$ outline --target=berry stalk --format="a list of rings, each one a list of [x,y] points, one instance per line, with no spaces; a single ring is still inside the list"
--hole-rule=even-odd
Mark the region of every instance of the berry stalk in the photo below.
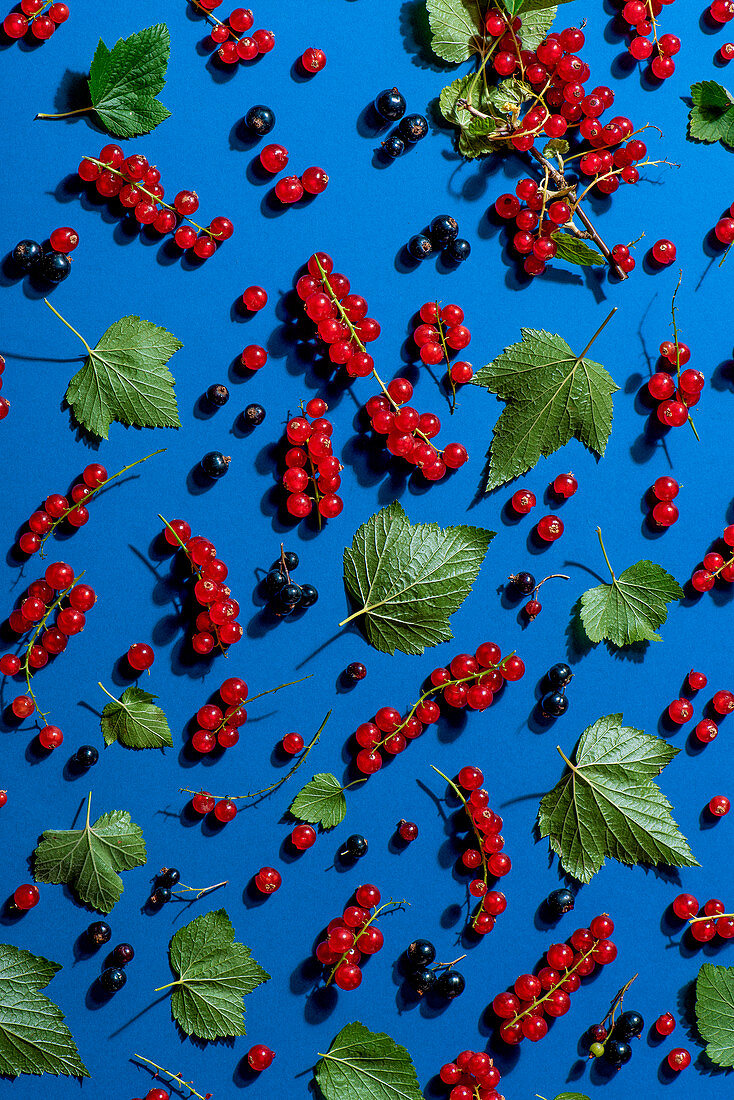
[[[180,1088],[184,1088],[188,1090],[188,1095],[197,1097],[200,1100],[211,1100],[211,1094],[208,1093],[203,1096],[194,1089],[192,1082],[185,1081],[180,1074],[176,1074],[158,1065],[154,1062],[138,1054],[134,1054],[133,1059],[143,1062],[152,1067],[157,1071],[153,1076],[155,1078],[164,1073],[169,1079],[177,1084]]]
[[[451,373],[451,364],[445,335],[444,324],[441,317],[441,313],[438,299],[435,303],[436,311],[436,325],[444,355],[451,392],[448,402],[451,415],[453,415],[456,407],[456,399],[457,395],[456,386]]]
[[[333,966],[325,982],[325,987],[329,986],[339,968],[346,960],[352,948],[358,947],[359,941],[367,929],[376,919],[381,914],[388,909],[392,912],[401,911],[408,902],[394,903],[391,899],[377,907],[354,937],[354,941],[351,947],[344,952]]]
[[[624,996],[628,990],[637,978],[639,974],[635,974],[631,979],[629,979],[615,997],[609,1010],[603,1019],[599,1022],[598,1027],[606,1029],[608,1033],[605,1039],[597,1044],[602,1048],[601,1053],[590,1053],[590,1057],[601,1057],[608,1041],[612,1037],[615,1020],[615,1012],[622,1007]],[[612,1025],[606,1028],[608,1023]]]
[[[78,575],[64,589],[59,592],[56,598],[48,607],[43,617],[37,624],[26,645],[26,651],[21,666],[21,671],[25,677],[27,693],[33,702],[36,711],[42,719],[46,720],[50,712],[42,712],[31,686],[31,679],[32,673],[29,661],[31,650],[38,636],[45,626],[51,614],[58,608],[65,597],[84,575],[84,570]]]
[[[143,194],[154,204],[162,207],[174,213],[177,218],[191,225],[201,233],[209,237],[213,241],[218,242],[220,238],[213,233],[210,228],[201,226],[193,220],[190,216],[182,214],[172,205],[168,203],[162,198],[157,196],[150,191],[139,181],[134,181],[131,185]],[[123,179],[127,182],[130,182],[121,170],[109,164],[91,156],[86,156],[82,158],[98,165],[103,171],[107,171]],[[56,116],[42,116],[46,117],[58,117]]]
[[[482,863],[482,877],[485,887],[488,885],[488,868],[486,856],[483,845],[485,839],[474,822],[473,815],[467,812],[468,817],[475,835],[477,843],[476,846],[480,854]],[[432,764],[429,766],[445,780],[462,803],[466,811],[468,805],[468,801],[464,796],[460,788],[447,776]],[[480,899],[476,912],[472,918],[472,928],[477,917],[482,911],[482,903]]]

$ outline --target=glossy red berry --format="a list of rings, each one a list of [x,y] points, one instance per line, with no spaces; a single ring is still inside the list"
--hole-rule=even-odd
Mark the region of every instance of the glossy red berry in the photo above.
[[[554,494],[560,498],[567,499],[574,495],[578,488],[578,483],[575,477],[570,473],[556,476],[552,484]]]
[[[676,258],[676,248],[672,241],[665,239],[659,239],[652,247],[651,252],[655,261],[661,265],[666,266],[674,262]]]
[[[265,145],[260,152],[259,157],[263,168],[270,173],[275,174],[283,170],[288,165],[289,155],[287,149],[283,146],[276,143]]]
[[[405,843],[412,843],[418,836],[418,826],[411,821],[401,820],[398,825],[398,829],[397,830],[400,837]]]
[[[301,56],[300,61],[303,71],[307,74],[313,74],[320,71],[325,67],[326,61],[326,56],[323,50],[315,47],[310,47],[305,50]]]
[[[670,1068],[676,1072],[680,1072],[689,1066],[691,1062],[691,1054],[684,1048],[675,1048],[667,1054],[667,1062]]]
[[[558,516],[552,515],[546,515],[539,520],[536,526],[536,530],[539,537],[544,541],[549,542],[553,542],[560,538],[564,530],[564,525],[562,521]]]
[[[152,666],[155,656],[152,647],[145,643],[134,643],[129,648],[127,652],[127,659],[132,669],[139,671],[144,671]]]
[[[13,896],[13,900],[16,907],[22,911],[26,911],[34,907],[38,903],[40,895],[38,888],[35,884],[21,884],[15,890]]]
[[[727,690],[721,690],[716,692],[712,698],[712,704],[715,711],[719,714],[726,715],[734,711],[734,693]]]
[[[246,308],[252,312],[256,312],[262,309],[266,305],[268,298],[267,292],[261,286],[249,286],[243,293],[242,300]]]
[[[661,1015],[655,1022],[655,1028],[659,1035],[666,1037],[674,1032],[676,1025],[676,1021],[672,1014],[668,1012]]]
[[[259,1044],[250,1048],[247,1057],[248,1064],[253,1071],[260,1072],[268,1068],[272,1063],[275,1056],[273,1051],[266,1046]]]
[[[708,804],[708,809],[712,816],[717,817],[725,816],[730,811],[730,800],[725,796],[719,795],[712,797]]]
[[[515,512],[521,515],[525,515],[529,513],[536,504],[536,497],[530,490],[524,489],[520,489],[515,492],[511,499],[511,505]]]
[[[49,238],[52,249],[59,252],[66,253],[72,252],[77,246],[79,242],[79,237],[76,231],[70,227],[61,227],[53,230]]]
[[[310,825],[304,824],[299,824],[292,829],[291,838],[291,842],[296,849],[302,851],[312,847],[316,840],[316,832]]]
[[[679,919],[686,920],[696,915],[699,909],[699,904],[697,899],[691,894],[683,893],[675,897],[672,903],[672,908],[674,913]]]
[[[678,698],[670,703],[668,707],[668,714],[671,720],[676,724],[681,725],[689,721],[693,715],[693,707],[690,701],[685,698]]]
[[[269,867],[262,867],[255,877],[255,885],[260,892],[268,895],[277,891],[282,883],[282,879],[280,874],[275,868]]]
[[[301,176],[301,182],[304,190],[310,194],[316,195],[321,193],[326,190],[329,180],[328,174],[321,168],[316,166],[312,166],[305,169]]]
[[[237,808],[234,802],[229,799],[222,799],[215,804],[214,809],[214,814],[217,820],[224,824],[233,820],[237,813]]]

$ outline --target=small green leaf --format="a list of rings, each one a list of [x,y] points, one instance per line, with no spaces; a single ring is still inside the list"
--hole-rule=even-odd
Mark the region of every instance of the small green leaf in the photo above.
[[[221,909],[198,917],[175,933],[170,943],[169,954],[171,969],[177,976],[176,981],[155,991],[172,988],[171,1008],[173,1017],[186,1034],[208,1041],[246,1034],[244,1023],[244,997],[271,977],[254,959],[248,946],[235,942],[234,929],[225,910]]]
[[[561,165],[564,156],[569,152],[570,146],[568,141],[562,138],[554,138],[547,142],[543,150],[543,156],[551,160],[556,159]]]
[[[422,1100],[422,1094],[413,1062],[408,1051],[385,1033],[372,1032],[358,1021],[344,1026],[332,1042],[327,1053],[321,1055],[315,1070],[316,1083],[324,1100]]]
[[[158,697],[135,686],[129,686],[123,693],[119,700],[114,700],[105,706],[101,719],[101,727],[106,745],[117,741],[126,748],[141,749],[171,747],[173,743],[165,713],[152,702]]]
[[[691,85],[692,107],[689,114],[688,137],[693,140],[705,143],[713,143],[718,141],[730,148],[734,148],[734,97],[721,85],[714,81],[708,80]]]
[[[622,646],[660,639],[656,631],[667,619],[667,603],[684,597],[683,591],[675,579],[659,565],[648,560],[641,560],[626,569],[617,576],[611,569],[612,581],[587,590],[581,597],[579,616],[587,635],[592,642],[609,641],[618,646]]]
[[[572,264],[583,266],[604,266],[606,262],[602,254],[592,247],[584,240],[571,233],[558,231],[552,235],[552,240],[557,244],[556,258]]]
[[[706,1043],[706,1055],[718,1066],[729,1068],[734,1067],[734,967],[725,967],[706,963],[701,966],[696,982],[696,1014],[698,1031]]]
[[[90,68],[89,87],[93,107],[103,126],[114,136],[129,138],[148,133],[171,114],[155,97],[163,90],[170,53],[170,36],[166,25],[161,23],[119,40],[110,51],[100,39]]]
[[[614,714],[601,718],[583,732],[565,774],[540,803],[538,821],[541,837],[547,837],[564,870],[582,883],[588,883],[601,868],[607,856],[628,865],[639,864],[690,867],[699,865],[672,816],[670,803],[653,781],[680,751],[662,739],[622,725],[622,714]]]
[[[343,787],[332,773],[319,773],[308,782],[295,797],[289,809],[290,813],[299,820],[319,825],[325,829],[332,829],[342,822],[346,813],[346,800]]]
[[[358,618],[371,646],[391,654],[398,650],[408,654],[421,655],[424,649],[453,638],[448,621],[470,592],[495,532],[463,525],[442,529],[436,524],[411,524],[399,503],[395,502],[374,515],[356,531],[352,544],[344,553],[344,583],[349,596],[358,609],[339,625]]]
[[[75,1043],[59,1007],[41,992],[62,968],[59,964],[12,945],[0,944],[0,1072],[3,1076],[14,1077],[24,1074],[89,1077],[89,1072],[80,1057]]]
[[[483,37],[483,19],[480,5],[474,0],[427,0],[427,8],[432,39],[431,47],[436,55],[449,62],[458,63],[468,60],[478,49]]]
[[[83,829],[45,830],[33,855],[33,873],[37,882],[69,885],[81,901],[105,914],[110,912],[123,893],[123,884],[119,872],[145,865],[147,856],[142,830],[132,822],[128,812],[116,810],[102,815],[90,826],[91,792],[88,799],[86,823]]]

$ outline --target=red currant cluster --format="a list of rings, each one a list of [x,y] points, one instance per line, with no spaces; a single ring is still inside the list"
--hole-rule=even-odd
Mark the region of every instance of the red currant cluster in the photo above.
[[[500,832],[504,820],[490,808],[488,792],[481,786],[484,780],[483,772],[476,766],[463,766],[458,773],[457,783],[440,773],[461,803],[469,827],[474,835],[467,839],[467,846],[461,856],[462,870],[476,873],[467,886],[470,897],[479,902],[468,923],[472,931],[482,936],[493,930],[497,916],[506,910],[507,902],[504,893],[489,889],[489,880],[502,878],[510,872],[512,864],[509,856],[503,851],[505,842]]]
[[[675,34],[666,33],[659,36],[657,19],[665,3],[672,3],[674,0],[626,0],[621,13],[622,19],[630,27],[631,40],[628,46],[629,53],[637,61],[646,61],[655,53],[650,65],[652,75],[662,81],[670,77],[675,71],[673,56],[679,52],[681,44],[679,39]],[[649,35],[654,36],[651,42]]]
[[[6,653],[0,659],[0,674],[10,677],[21,676],[25,679],[27,693],[14,698],[11,704],[12,714],[19,720],[29,719],[36,711],[45,722],[48,713],[42,711],[31,686],[31,679],[35,672],[47,665],[50,657],[58,655],[66,649],[69,637],[82,632],[86,622],[85,613],[91,609],[96,601],[96,592],[88,585],[79,583],[70,565],[63,562],[54,562],[47,567],[44,576],[32,582],[7,620],[9,630],[19,637],[29,634],[23,655]],[[44,724],[38,735],[41,747],[51,751],[63,742],[63,733],[57,726]],[[55,620],[52,625],[49,620],[55,612]]]
[[[420,413],[407,403],[413,395],[413,387],[407,378],[400,376],[395,378],[385,387],[383,392],[370,397],[365,405],[372,430],[377,434],[385,437],[388,451],[393,455],[401,458],[418,469],[427,481],[441,481],[449,470],[458,469],[466,463],[468,456],[465,446],[457,442],[447,443],[441,451],[431,442],[441,429],[441,421],[436,414],[429,412]]]
[[[697,899],[691,894],[681,893],[672,901],[673,914],[682,921],[687,921],[689,925],[687,930],[695,942],[700,943],[710,942],[717,935],[723,940],[730,940],[734,938],[734,914],[726,913],[726,907],[720,899],[709,899],[701,909]]]
[[[209,655],[217,646],[222,650],[240,640],[243,634],[243,628],[236,618],[240,610],[239,603],[232,598],[230,589],[224,584],[228,574],[228,568],[224,561],[217,558],[215,544],[201,535],[192,536],[189,524],[185,520],[175,519],[169,523],[164,520],[163,536],[168,545],[184,552],[196,579],[193,588],[194,599],[201,609],[195,619],[196,632],[192,636],[192,647],[198,655]]]
[[[232,65],[241,60],[250,62],[260,55],[268,53],[275,47],[275,35],[270,31],[258,29],[250,37],[246,34],[253,27],[254,19],[252,10],[243,8],[235,8],[224,21],[211,14],[221,4],[222,0],[190,0],[192,6],[202,12],[212,25],[209,35],[213,47],[218,45],[217,56],[224,65]]]
[[[679,491],[679,485],[675,479],[667,474],[657,478],[647,493],[655,502],[650,513],[650,518],[655,525],[661,528],[668,528],[676,522],[679,516],[678,508],[673,502]]]
[[[244,706],[248,693],[247,684],[239,678],[230,677],[223,682],[218,691],[223,707],[208,703],[199,708],[196,715],[197,728],[191,738],[191,746],[199,754],[208,754],[219,745],[223,750],[236,745],[239,739],[239,728],[247,721],[247,711]]]
[[[15,40],[22,38],[30,30],[32,37],[37,41],[47,41],[55,32],[58,26],[66,22],[70,14],[70,9],[66,3],[54,2],[47,0],[21,0],[19,7],[6,16],[3,22],[3,29],[8,38]]]
[[[358,988],[362,981],[363,974],[360,965],[365,958],[380,952],[384,942],[383,934],[373,923],[390,903],[380,906],[381,896],[379,889],[371,884],[363,884],[355,890],[353,903],[345,908],[341,917],[332,919],[327,926],[325,938],[319,941],[315,951],[316,958],[328,969],[326,984],[333,982],[342,990],[349,991]]]
[[[647,384],[650,396],[659,403],[656,410],[657,419],[667,427],[677,427],[685,425],[690,418],[688,409],[698,403],[705,381],[704,375],[698,370],[689,367],[682,371],[679,368],[690,360],[690,350],[687,345],[674,341],[665,341],[660,344],[660,355],[659,368],[650,378]],[[676,377],[672,377],[672,371],[676,371]]]
[[[10,404],[6,398],[0,396],[0,421],[6,418],[9,412]],[[2,388],[3,381],[2,377],[5,369],[5,358],[0,354],[0,391]]]
[[[490,1056],[484,1051],[463,1050],[452,1062],[445,1063],[438,1072],[442,1083],[451,1087],[448,1100],[504,1100],[503,1096],[495,1090],[502,1076]]]
[[[414,328],[413,339],[419,350],[420,359],[424,364],[433,366],[444,362],[447,369],[447,379],[451,392],[450,408],[453,414],[456,403],[456,385],[469,382],[475,373],[470,363],[463,361],[450,362],[453,353],[463,350],[471,342],[471,334],[468,328],[464,326],[464,311],[456,304],[449,304],[441,309],[439,301],[423,303],[419,312],[420,323]]]
[[[346,276],[333,270],[333,260],[324,252],[312,254],[308,262],[307,272],[298,279],[295,290],[303,302],[305,313],[316,327],[318,337],[328,346],[329,360],[337,366],[343,365],[350,378],[369,376],[374,371],[374,361],[366,350],[366,345],[379,337],[381,329],[379,323],[367,315],[368,303],[362,296],[350,293],[350,282]]]
[[[286,507],[289,514],[299,519],[308,517],[316,504],[319,520],[335,518],[343,510],[343,501],[337,494],[341,481],[340,472],[342,467],[337,457],[333,455],[331,437],[334,425],[322,415],[329,410],[327,404],[322,398],[313,398],[307,402],[302,416],[292,417],[287,423],[285,435],[288,446],[283,459],[285,470],[280,479],[287,493]]]
[[[500,647],[494,642],[484,642],[478,648],[475,655],[459,654],[451,662],[449,667],[437,667],[431,674],[426,688],[403,718],[395,707],[383,706],[375,713],[373,721],[362,723],[355,732],[355,739],[359,748],[355,758],[356,767],[361,774],[368,776],[378,772],[384,763],[382,753],[394,756],[404,751],[410,741],[420,736],[428,725],[438,721],[441,713],[439,704],[432,696],[439,694],[448,707],[459,709],[486,710],[507,681],[517,681],[524,675],[525,667],[521,658],[514,653],[502,658]]]
[[[717,25],[722,25],[731,21],[734,17],[734,4],[733,0],[712,0],[707,13],[711,21]]]
[[[173,232],[176,245],[184,251],[191,250],[196,258],[204,261],[213,255],[219,242],[229,239],[235,231],[232,222],[224,216],[216,216],[206,228],[198,224],[191,217],[199,207],[198,195],[192,191],[179,191],[172,205],[164,201],[164,190],[160,183],[160,171],[150,164],[143,154],[126,155],[118,145],[108,144],[100,151],[99,158],[85,157],[78,166],[78,174],[84,182],[94,183],[97,191],[103,198],[112,199],[117,198],[124,212],[132,211],[135,219],[141,226],[150,226],[163,236]]]
[[[723,688],[714,693],[706,709],[719,720],[734,711],[734,693]],[[692,719],[694,710],[692,702],[686,696],[672,700],[667,709],[668,716],[675,725],[683,725]],[[718,725],[713,717],[705,717],[695,726],[694,734],[697,740],[704,745],[712,742],[718,734]],[[690,691],[697,692],[707,685],[707,677],[703,674],[692,669],[687,676],[687,684]]]
[[[516,1045],[526,1038],[535,1043],[548,1033],[548,1024],[544,1016],[553,1018],[565,1015],[570,1007],[570,994],[580,989],[581,978],[590,975],[598,965],[607,965],[616,959],[617,949],[610,937],[614,929],[614,923],[608,915],[603,914],[593,918],[588,928],[577,929],[566,943],[552,944],[546,952],[546,964],[535,974],[522,974],[514,983],[513,991],[499,993],[492,1002],[494,1013],[502,1022],[498,1034],[508,1045]]]
[[[727,251],[734,241],[734,203],[732,203],[725,215],[718,220],[714,228],[714,233],[717,240],[721,243],[727,246]],[[731,56],[734,57],[734,44],[732,44],[732,50]],[[727,47],[722,47],[722,52],[723,50]]]
[[[274,194],[282,204],[287,205],[300,201],[305,192],[311,195],[321,194],[328,186],[329,176],[323,169],[317,166],[311,166],[304,170],[301,176],[293,175],[281,178],[275,185]],[[274,143],[264,146],[259,155],[260,162],[264,170],[272,175],[279,173],[287,166],[289,158],[288,150],[282,145]],[[322,51],[312,51],[318,54]],[[309,71],[319,71],[313,68]]]
[[[721,540],[713,545],[719,548],[710,550],[704,557],[702,563],[693,573],[691,579],[692,588],[701,593],[711,590],[718,579],[731,584],[734,579],[734,525],[729,525],[724,530]]]

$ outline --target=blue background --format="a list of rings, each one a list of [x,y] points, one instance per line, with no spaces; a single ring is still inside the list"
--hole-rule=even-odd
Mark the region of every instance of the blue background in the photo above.
[[[574,660],[569,713],[549,729],[533,719],[538,682],[549,665],[567,656],[569,609],[604,567],[594,530],[599,523],[617,569],[649,555],[684,581],[731,515],[731,262],[720,270],[706,237],[732,196],[730,153],[686,142],[686,95],[693,80],[719,76],[712,56],[728,35],[699,28],[697,4],[663,8],[663,27],[684,39],[675,77],[654,90],[628,65],[609,10],[575,2],[563,10],[560,26],[586,18],[591,84],[612,83],[618,112],[662,127],[665,137],[648,145],[681,168],[651,168],[638,187],[593,205],[608,243],[644,234],[634,275],[624,285],[554,267],[528,287],[520,281],[490,206],[522,173],[517,159],[462,163],[441,129],[388,168],[377,160],[365,109],[380,89],[398,83],[412,111],[422,111],[457,71],[437,64],[415,40],[422,4],[315,0],[305,6],[257,0],[255,25],[274,29],[277,49],[254,65],[221,73],[206,61],[204,24],[184,4],[102,5],[75,0],[70,21],[38,50],[15,44],[2,50],[3,248],[69,223],[81,234],[71,277],[53,293],[54,304],[92,343],[119,316],[137,313],[172,330],[185,345],[172,361],[182,422],[180,432],[127,430],[116,424],[96,452],[76,436],[61,402],[81,348],[28,285],[3,277],[1,349],[7,359],[3,392],[12,404],[3,432],[2,512],[7,551],[21,523],[50,491],[66,491],[95,456],[112,472],[161,446],[168,450],[93,502],[88,526],[48,550],[85,574],[100,596],[84,632],[35,684],[66,736],[63,746],[44,760],[32,752],[33,728],[2,726],[1,880],[6,895],[29,877],[27,861],[44,827],[69,827],[90,787],[94,813],[124,807],[144,829],[148,866],[125,874],[125,893],[110,917],[114,939],[136,946],[125,989],[107,1002],[90,993],[104,958],[79,953],[77,938],[93,917],[61,887],[41,886],[41,903],[19,921],[4,914],[1,938],[64,964],[47,992],[61,1005],[92,1077],[82,1092],[118,1100],[146,1094],[148,1075],[128,1061],[135,1051],[193,1079],[199,1091],[223,1097],[248,1086],[288,1097],[305,1095],[310,1067],[344,1023],[357,1019],[407,1044],[423,1085],[458,1051],[489,1042],[482,1012],[492,996],[534,965],[544,948],[603,910],[616,920],[619,959],[580,991],[545,1041],[501,1062],[507,1100],[557,1095],[579,1067],[578,1039],[629,977],[640,974],[628,1003],[652,1021],[671,1010],[703,961],[731,962],[726,945],[690,951],[663,919],[678,878],[609,864],[579,895],[575,911],[552,930],[536,916],[539,904],[560,878],[532,831],[539,798],[562,774],[557,742],[568,754],[582,730],[601,715],[622,710],[626,723],[670,737],[680,752],[661,780],[701,866],[679,876],[685,889],[733,904],[730,817],[709,828],[701,810],[714,793],[732,794],[728,718],[717,741],[698,753],[659,718],[692,666],[708,674],[710,687],[696,699],[696,721],[714,689],[731,685],[729,589],[673,606],[662,636],[643,656],[612,657],[603,644]],[[464,441],[471,461],[449,481],[420,489],[371,454],[355,415],[371,386],[328,386],[283,297],[310,252],[329,251],[383,326],[374,354],[385,377],[404,369],[412,314],[427,298],[460,303],[473,336],[467,357],[479,367],[518,338],[521,324],[560,332],[578,351],[614,304],[621,308],[593,349],[620,386],[607,456],[599,463],[575,441],[522,479],[540,500],[533,515],[514,523],[505,510],[511,487],[476,501],[487,443],[501,404],[468,386],[452,421],[428,371],[417,372],[416,404],[443,416],[442,441]],[[173,116],[149,136],[125,145],[159,165],[167,192],[195,188],[203,218],[228,214],[237,234],[201,269],[173,261],[158,240],[128,235],[105,206],[81,196],[72,178],[82,154],[96,154],[107,139],[86,120],[32,122],[36,111],[60,109],[102,35],[108,45],[159,18],[170,26],[173,52],[163,99]],[[474,591],[451,622],[456,640],[418,658],[376,653],[357,632],[336,628],[345,611],[340,555],[359,523],[396,498],[414,521],[471,522],[498,531]],[[346,769],[346,738],[382,704],[408,707],[431,668],[489,638],[523,655],[528,673],[487,712],[442,721],[366,785],[349,793],[348,819],[295,861],[288,855],[285,809],[312,771]],[[442,961],[459,955],[466,881],[457,877],[431,763],[451,774],[466,762],[481,765],[513,862],[506,914],[462,964],[467,992],[442,1012],[405,1002],[393,964],[414,935],[433,938]],[[196,914],[221,905],[273,980],[247,999],[247,1038],[202,1049],[177,1034],[167,1001],[151,991],[170,980],[166,951],[171,934]],[[212,539],[227,563],[247,634],[228,660],[190,663],[168,560],[156,555],[157,513],[181,517]],[[280,523],[272,453],[288,411],[317,392],[328,397],[342,461],[344,512],[321,532]],[[86,778],[71,778],[65,763],[81,743],[102,744],[96,713],[105,702],[97,681],[118,692],[126,682],[115,666],[131,641],[152,640],[158,658],[144,685],[159,695],[173,729],[174,750],[138,756],[113,745]],[[367,965],[360,990],[313,1000],[302,968],[318,932],[364,880],[412,907],[384,921],[385,949]],[[695,417],[702,443],[686,428],[660,436],[637,395],[669,330],[669,304],[681,265],[680,332],[708,381]],[[272,746],[291,728],[309,739],[330,706],[334,714],[307,766],[289,785],[218,832],[186,819],[179,787],[205,787],[221,795],[265,786],[279,777]],[[255,705],[238,747],[192,766],[183,748],[193,714],[227,675],[243,675],[253,693],[308,673],[307,682]],[[258,147],[244,139],[240,121],[251,103],[270,103],[294,173],[316,163],[330,174],[329,190],[307,205],[275,211],[252,168]],[[635,1043],[633,1063],[608,1081],[584,1065],[575,1088],[611,1099],[669,1096],[662,1060],[674,1042],[698,1051],[681,1022],[670,1041]],[[271,629],[261,613],[255,578],[275,558],[281,539],[302,558],[296,579],[316,583],[321,599],[306,615]],[[473,249],[469,262],[450,274],[432,260],[414,270],[400,257],[404,240],[440,212],[454,213]],[[153,871],[174,863],[196,887],[228,878],[227,888],[189,907],[173,903],[154,916],[142,911]],[[580,490],[561,510],[567,532],[540,555],[529,536],[553,476],[572,468]],[[542,616],[526,630],[498,590],[510,571],[569,572],[542,590]],[[663,535],[647,528],[645,490],[667,471],[681,482],[679,523]],[[43,566],[7,554],[0,571],[6,611]],[[233,456],[228,477],[203,492],[192,472],[202,454],[215,447]],[[248,901],[246,883],[263,863],[281,867],[284,886],[263,905]],[[699,1065],[671,1084],[702,1100],[721,1096],[726,1087]],[[664,235],[677,242],[678,265],[656,274],[643,269],[644,248]],[[357,830],[369,836],[370,855],[350,871],[330,866],[345,837]],[[247,381],[230,366],[250,342],[267,343],[271,360]],[[249,1077],[242,1060],[254,1041],[272,1046],[277,1060],[261,1081]],[[231,401],[212,417],[203,416],[198,398],[210,383],[230,379]],[[308,82],[291,67],[309,44],[325,48],[328,67]],[[232,306],[252,282],[269,290],[267,309],[246,320]],[[401,816],[419,823],[420,839],[399,855],[389,844]],[[369,677],[348,694],[337,689],[340,670],[351,660],[365,660]],[[236,418],[252,400],[267,407],[266,423],[247,436]],[[41,1087],[54,1100],[79,1095],[77,1081],[46,1078]],[[36,1078],[4,1083],[18,1098],[36,1095]],[[4,707],[18,690],[4,684]]]

